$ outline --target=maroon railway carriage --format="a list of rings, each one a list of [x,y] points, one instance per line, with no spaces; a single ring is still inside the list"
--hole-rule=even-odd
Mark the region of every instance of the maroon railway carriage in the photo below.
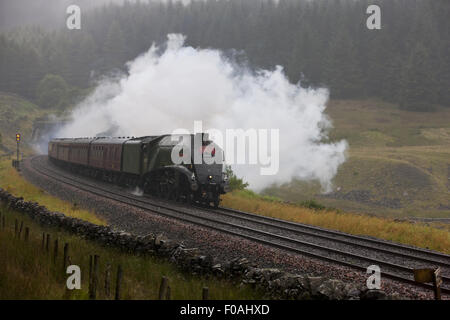
[[[101,138],[88,138],[66,139],[56,139],[49,142],[48,151],[49,157],[54,159],[63,161],[69,163],[92,167],[112,171],[120,171],[121,167],[122,147],[126,139],[122,138],[110,139],[109,137],[106,143],[105,138],[99,137]]]
[[[90,143],[90,151],[89,164],[90,166],[108,171],[114,171],[121,172],[121,167],[122,147],[126,139],[113,139],[109,138],[106,144],[103,138],[98,138]]]
[[[61,139],[53,140],[49,142],[48,149],[48,153],[49,157],[54,159],[63,161],[69,163],[84,165],[88,165],[89,161],[89,143],[94,139],[83,138],[78,139]]]
[[[69,162],[81,165],[88,165],[89,163],[89,148],[90,142],[93,140],[89,139],[73,139],[70,144],[70,149]]]
[[[70,144],[66,142],[63,142],[58,144],[58,147],[56,151],[57,155],[57,159],[64,161],[69,161],[70,154],[70,150],[71,144]]]
[[[92,176],[97,177],[100,173],[107,179],[111,181],[117,179],[117,173],[120,173],[121,169],[122,150],[123,145],[127,139],[125,138],[113,138],[97,137],[95,138],[56,139],[49,142],[48,152],[49,158],[62,164],[70,169],[75,171],[87,173]]]

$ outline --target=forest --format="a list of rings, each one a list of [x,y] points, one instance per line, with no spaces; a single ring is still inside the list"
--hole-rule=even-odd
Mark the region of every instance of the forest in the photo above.
[[[82,12],[81,30],[69,30],[65,27],[47,28],[38,25],[0,30],[0,91],[19,94],[44,108],[55,107],[64,108],[78,99],[103,76],[119,71],[126,72],[125,63],[147,50],[154,43],[161,44],[169,33],[181,33],[187,36],[187,46],[221,49],[227,57],[256,71],[260,68],[272,69],[281,64],[290,80],[303,86],[326,87],[330,89],[331,98],[340,99],[374,98],[398,104],[402,109],[416,111],[432,111],[441,106],[450,107],[450,38],[448,34],[450,27],[450,4],[448,0],[278,0],[219,0],[215,1],[191,1],[187,6],[179,2],[136,2],[112,3]],[[367,8],[372,3],[381,7],[381,30],[369,30],[366,26]]]

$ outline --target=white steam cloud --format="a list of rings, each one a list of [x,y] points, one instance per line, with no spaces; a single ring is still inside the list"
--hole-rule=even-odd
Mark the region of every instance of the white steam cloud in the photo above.
[[[213,128],[221,130],[238,128],[247,129],[279,129],[280,138],[279,173],[273,176],[261,176],[258,166],[234,165],[233,169],[248,182],[252,188],[258,190],[271,184],[289,182],[293,177],[305,180],[318,180],[326,192],[331,190],[331,182],[339,167],[345,160],[346,141],[323,143],[331,124],[324,112],[328,98],[328,91],[324,89],[303,88],[298,84],[291,84],[279,66],[274,71],[262,70],[253,72],[226,59],[219,50],[199,49],[183,46],[185,38],[181,35],[170,34],[164,50],[154,45],[144,54],[127,64],[129,73],[117,79],[104,80],[90,96],[77,107],[72,114],[74,121],[58,131],[57,137],[73,137],[94,136],[100,133],[107,135],[133,136],[167,134],[178,128],[193,130],[194,121],[199,120],[203,121],[203,129]]]

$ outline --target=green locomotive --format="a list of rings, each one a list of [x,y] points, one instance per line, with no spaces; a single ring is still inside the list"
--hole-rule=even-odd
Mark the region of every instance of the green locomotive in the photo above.
[[[113,138],[107,137],[65,139],[54,139],[49,142],[48,156],[50,160],[75,172],[85,174],[95,178],[130,187],[139,187],[146,193],[167,199],[189,203],[197,202],[219,206],[220,196],[228,191],[228,178],[224,172],[223,151],[209,139],[206,134],[189,135],[167,135],[138,137],[140,138],[120,137]],[[173,162],[174,156],[178,155],[177,161]]]

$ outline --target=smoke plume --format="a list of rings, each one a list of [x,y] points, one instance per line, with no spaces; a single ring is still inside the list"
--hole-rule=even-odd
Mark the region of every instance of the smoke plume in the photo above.
[[[104,131],[111,135],[132,136],[167,134],[178,128],[193,130],[194,121],[199,120],[203,121],[203,129],[214,128],[221,130],[236,128],[249,129],[279,129],[279,173],[272,176],[261,176],[257,165],[238,165],[232,166],[236,173],[250,183],[251,188],[258,190],[271,184],[288,182],[294,177],[304,180],[318,180],[326,191],[331,190],[331,182],[339,167],[345,160],[346,141],[325,142],[331,123],[324,112],[328,98],[328,91],[324,89],[305,88],[289,82],[281,66],[271,70],[253,71],[228,59],[219,50],[194,48],[184,45],[184,36],[177,34],[170,34],[164,47],[152,46],[148,51],[127,64],[128,74],[116,79],[104,80],[89,97],[73,111],[73,121],[59,131],[58,137],[77,137],[94,136]]]

